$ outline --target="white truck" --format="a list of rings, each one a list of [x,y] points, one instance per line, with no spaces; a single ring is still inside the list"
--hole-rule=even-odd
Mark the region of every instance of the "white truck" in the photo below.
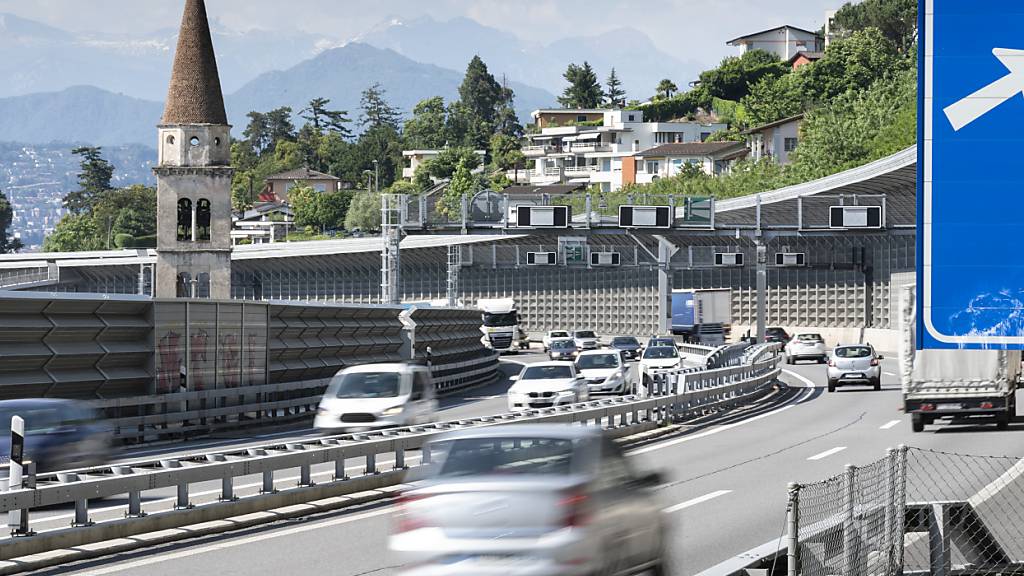
[[[916,350],[915,288],[912,284],[904,289],[901,300],[901,327],[900,358],[901,378],[905,412],[911,415],[913,432],[922,432],[927,425],[941,418],[966,418],[978,416],[993,417],[998,428],[1005,429],[1016,415],[1016,393],[1021,377],[1021,352],[997,350]]]
[[[478,308],[482,313],[482,323],[481,330],[483,334],[481,341],[486,347],[501,352],[515,352],[529,348],[529,340],[527,335],[520,325],[520,318],[514,299],[478,299]]]
[[[681,289],[672,291],[671,302],[671,311],[672,317],[671,328],[672,334],[683,336],[687,342],[715,346],[725,344],[732,321],[732,295],[730,289]]]

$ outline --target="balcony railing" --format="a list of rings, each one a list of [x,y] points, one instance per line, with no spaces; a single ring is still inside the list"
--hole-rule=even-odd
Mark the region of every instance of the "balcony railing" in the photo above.
[[[569,166],[565,168],[565,174],[587,174],[601,171],[599,165],[587,165],[585,166]]]
[[[601,152],[609,152],[613,150],[610,144],[603,144],[595,142],[589,143],[577,143],[569,145],[569,150],[574,153]]]
[[[523,147],[522,151],[524,155],[529,157],[534,156],[541,156],[559,151],[558,147],[547,145],[532,145]]]

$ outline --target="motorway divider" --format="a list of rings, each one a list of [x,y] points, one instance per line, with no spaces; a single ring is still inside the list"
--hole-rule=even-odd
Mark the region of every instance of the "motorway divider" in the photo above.
[[[0,558],[10,559],[219,520],[396,485],[404,482],[409,465],[408,454],[444,433],[469,427],[516,423],[557,423],[604,426],[618,437],[647,431],[666,423],[700,417],[716,411],[741,405],[770,387],[780,373],[779,345],[765,345],[756,363],[705,371],[679,371],[654,378],[651,397],[628,396],[607,398],[572,405],[412,427],[327,437],[319,439],[144,461],[65,472],[36,475],[34,488],[0,493],[0,513],[21,510],[28,518],[25,534],[0,540]],[[32,532],[31,508],[74,504],[75,520],[72,527]],[[122,518],[93,521],[89,513],[90,500],[122,497],[127,503]],[[141,506],[148,494],[161,489],[175,489],[174,510],[146,512]],[[194,484],[214,481],[221,485],[218,501],[196,504],[189,496]],[[242,495],[235,488],[245,477],[263,479],[259,494]],[[331,481],[313,483],[313,466],[329,464],[335,469]],[[298,484],[284,487],[274,481],[277,474],[298,470]],[[346,472],[347,464],[364,462],[364,474],[350,478]],[[381,470],[379,458],[392,456],[391,470]],[[0,567],[0,574],[16,572],[17,563]],[[420,452],[420,464],[429,464],[430,452]]]

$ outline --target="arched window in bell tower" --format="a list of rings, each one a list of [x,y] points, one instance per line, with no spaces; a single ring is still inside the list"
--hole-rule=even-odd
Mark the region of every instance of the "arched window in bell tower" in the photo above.
[[[186,198],[180,198],[177,204],[177,241],[192,241],[192,203],[190,199]]]
[[[197,233],[196,237],[198,241],[209,241],[211,238],[211,202],[207,199],[199,199],[196,204],[196,223]]]

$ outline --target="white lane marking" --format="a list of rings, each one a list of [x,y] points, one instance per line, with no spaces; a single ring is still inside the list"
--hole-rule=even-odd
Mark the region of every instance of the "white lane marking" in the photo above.
[[[782,412],[800,404],[810,396],[814,392],[813,388],[809,388],[804,392],[804,396],[798,401],[793,401],[782,407],[772,411],[737,422],[725,425],[702,432],[638,449],[626,452],[629,456],[651,452],[712,435],[754,422],[759,420]]]
[[[195,548],[189,548],[176,552],[154,556],[135,561],[99,569],[90,569],[88,573],[94,576],[110,574],[147,566],[158,563],[231,548],[281,537],[294,535],[338,525],[354,522],[391,513],[395,506],[390,506],[385,508],[351,516],[347,516],[328,521],[310,524],[223,542]]]
[[[808,461],[814,461],[823,459],[830,456],[838,453],[846,449],[845,445],[844,446],[836,447],[807,458]]]
[[[75,513],[69,513],[36,518],[33,522],[37,524],[42,523],[73,518]],[[143,501],[143,507],[177,501],[175,496],[153,500]],[[91,513],[95,514],[124,509],[126,505],[117,505],[100,508],[90,509]],[[192,493],[190,493],[190,497],[197,497],[220,494],[221,489],[213,489]],[[235,490],[244,490],[250,488],[262,487],[262,482],[237,486]],[[314,473],[312,477],[324,477],[334,475],[333,469]],[[277,482],[286,483],[300,480],[298,475],[284,478],[276,479]],[[365,465],[359,465],[346,467],[346,472],[365,470]],[[406,464],[410,465],[418,461],[418,456],[407,457]],[[393,460],[379,462],[378,467],[390,464],[395,464]]]
[[[897,425],[902,421],[900,420],[892,420],[881,426],[880,425],[880,429],[885,430],[891,429],[892,428]]]
[[[890,376],[894,377],[898,375],[896,373],[888,372],[883,372],[884,375]]]
[[[816,384],[809,379],[795,372],[788,370],[783,369],[782,372],[795,378],[799,380],[804,383],[806,387],[811,388],[815,388]]]
[[[719,497],[732,492],[731,490],[720,490],[686,501],[664,509],[663,512],[668,514],[676,512],[690,507]]]
[[[1020,460],[1000,476],[980,490],[967,501],[973,506],[977,507],[993,496],[1012,484],[1016,479],[1024,473],[1024,460]]]

